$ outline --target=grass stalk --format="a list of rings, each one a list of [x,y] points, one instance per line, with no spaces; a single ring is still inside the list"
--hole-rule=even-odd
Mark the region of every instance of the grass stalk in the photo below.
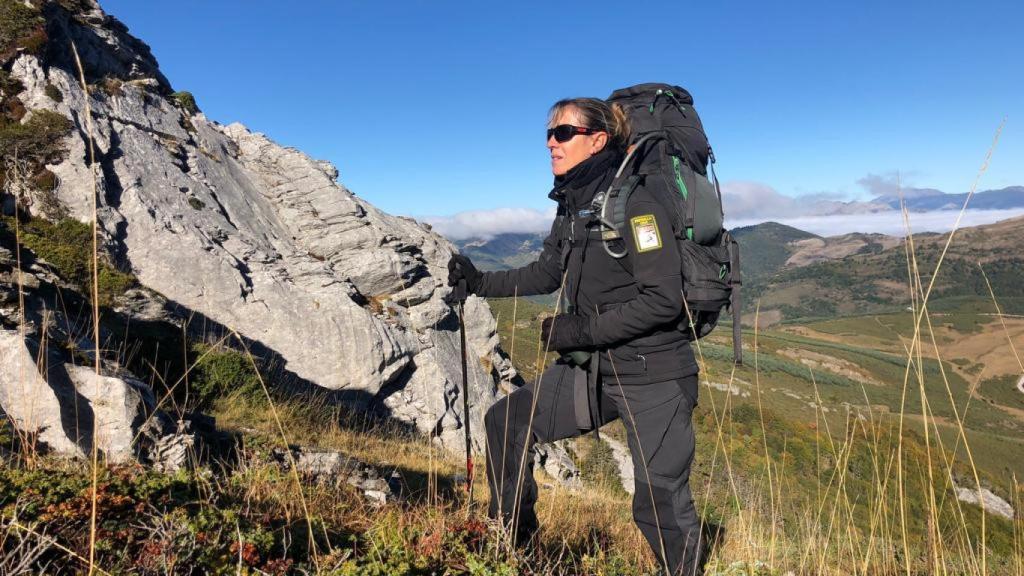
[[[98,183],[94,133],[89,88],[85,78],[84,71],[75,43],[71,41],[71,47],[84,96],[86,132],[88,139],[88,153],[92,187],[91,194],[92,223],[91,282],[93,336],[95,373],[94,398],[99,399],[99,383],[101,376],[100,329],[99,324],[99,260]],[[95,556],[96,538],[98,476],[99,461],[98,454],[98,419],[94,418],[91,445],[91,457],[92,475],[88,573],[90,576],[96,572]]]

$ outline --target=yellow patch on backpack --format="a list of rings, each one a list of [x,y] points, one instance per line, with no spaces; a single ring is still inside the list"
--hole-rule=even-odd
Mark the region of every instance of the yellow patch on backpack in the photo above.
[[[660,237],[656,220],[654,214],[648,214],[634,217],[630,220],[638,252],[642,253],[662,248],[662,241]]]

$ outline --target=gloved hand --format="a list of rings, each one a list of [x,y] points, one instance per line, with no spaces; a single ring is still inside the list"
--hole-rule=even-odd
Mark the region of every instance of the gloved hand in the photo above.
[[[546,346],[550,342],[549,348],[558,351],[579,350],[593,346],[593,341],[590,331],[588,319],[579,315],[569,314],[558,314],[558,315],[544,319],[541,326],[541,335],[542,341]]]
[[[465,280],[468,292],[472,294],[478,290],[483,276],[472,263],[470,259],[460,254],[454,254],[448,262],[448,268],[449,272],[447,284],[453,287],[457,286],[460,280]]]

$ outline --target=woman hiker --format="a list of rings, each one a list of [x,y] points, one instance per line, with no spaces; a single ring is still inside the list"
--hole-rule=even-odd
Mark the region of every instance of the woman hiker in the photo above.
[[[668,574],[702,574],[700,525],[691,496],[688,480],[695,447],[691,419],[698,395],[697,365],[684,331],[679,255],[668,215],[644,184],[635,190],[628,202],[624,238],[629,254],[619,261],[606,252],[590,205],[597,193],[607,190],[629,143],[629,128],[624,111],[595,98],[562,99],[552,107],[546,136],[555,186],[548,196],[558,204],[556,216],[538,261],[514,270],[480,273],[466,256],[454,255],[449,263],[449,285],[465,281],[469,292],[486,298],[561,293],[564,307],[541,325],[544,344],[563,354],[536,382],[523,386],[493,405],[485,416],[490,517],[500,519],[519,544],[528,543],[539,526],[534,509],[538,489],[532,475],[532,444],[575,437],[622,417],[634,466],[633,518]]]

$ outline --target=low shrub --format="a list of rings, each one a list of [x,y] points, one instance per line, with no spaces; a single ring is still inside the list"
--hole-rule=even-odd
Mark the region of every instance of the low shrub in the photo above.
[[[0,63],[5,62],[15,55],[21,50],[33,54],[38,54],[45,45],[46,37],[43,18],[37,9],[27,6],[21,2],[9,0],[0,2]]]
[[[203,573],[235,573],[240,562],[250,568],[268,567],[272,550],[280,545],[269,530],[270,518],[264,521],[236,511],[242,505],[230,495],[211,496],[203,490],[199,479],[184,471],[172,476],[135,466],[102,468],[97,484],[96,499],[96,563],[111,573],[178,573],[174,567],[201,567]],[[33,470],[0,466],[0,516],[7,518],[17,517],[19,525],[60,535],[63,546],[84,552],[88,550],[92,501],[91,479],[87,470],[47,465]],[[49,567],[47,572],[67,573],[84,568],[80,560],[51,548],[37,563]]]
[[[24,123],[0,119],[0,148],[5,156],[17,153],[19,157],[41,164],[57,163],[66,152],[61,140],[70,133],[72,126],[71,120],[61,114],[48,110],[33,110],[28,120]]]
[[[588,485],[608,489],[621,494],[625,494],[619,474],[619,467],[614,457],[614,452],[606,442],[591,439],[577,441],[577,445],[586,444],[586,451],[579,464],[581,477]]]
[[[207,408],[218,398],[233,395],[240,395],[247,401],[260,405],[266,401],[259,375],[249,357],[243,352],[225,347],[215,346],[204,343],[192,343],[189,348],[190,361],[194,363],[188,377],[188,394],[191,402],[195,401],[197,408]]]
[[[180,108],[188,114],[191,115],[198,113],[200,110],[193,95],[187,91],[179,91],[172,94],[172,98]]]
[[[44,89],[44,93],[52,100],[58,103],[63,101],[63,96],[61,92],[55,85],[51,84],[47,84]]]
[[[98,85],[99,90],[107,96],[124,96],[124,82],[118,78],[110,77],[104,77]]]

